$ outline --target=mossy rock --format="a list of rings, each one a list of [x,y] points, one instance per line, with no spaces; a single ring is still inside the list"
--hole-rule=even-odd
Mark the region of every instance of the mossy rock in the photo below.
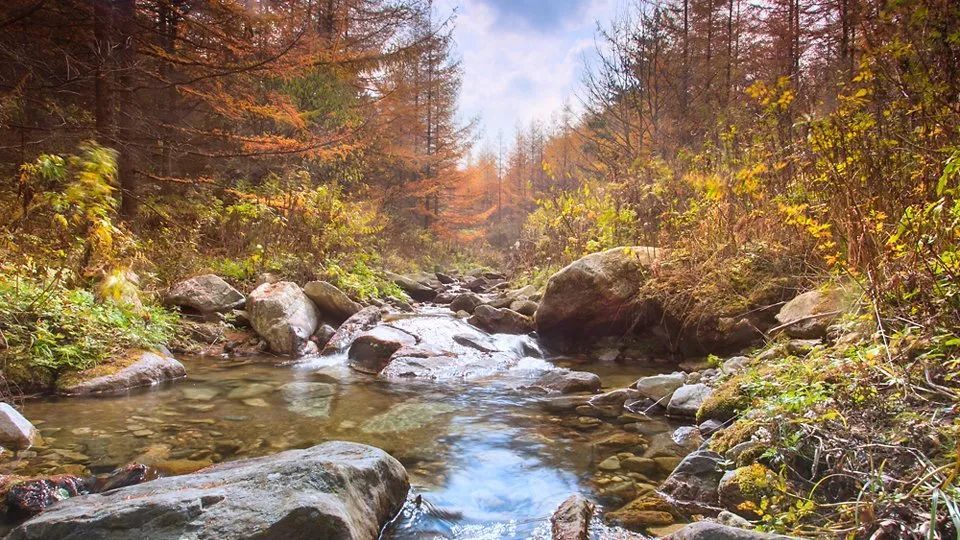
[[[0,373],[7,385],[24,394],[47,392],[53,387],[56,379],[56,373],[48,368],[31,364],[23,359],[15,358],[0,354],[0,363],[3,367]]]
[[[770,500],[783,491],[783,482],[777,474],[763,465],[759,464],[751,464],[727,472],[721,480],[718,488],[719,500],[721,506],[733,512],[752,518],[759,517],[757,513],[764,499]]]
[[[747,420],[741,419],[730,426],[716,433],[711,438],[709,442],[710,449],[718,453],[723,454],[735,446],[750,439],[757,430],[759,426],[756,422]]]
[[[735,377],[718,387],[703,403],[697,413],[696,417],[698,424],[711,419],[722,422],[726,422],[734,418],[741,412],[745,410],[750,406],[752,399],[743,393],[740,387],[741,377]]]
[[[646,495],[633,500],[622,507],[605,515],[605,521],[633,530],[642,529],[653,526],[663,526],[675,523],[677,516],[676,510],[671,504],[659,497],[651,495]]]

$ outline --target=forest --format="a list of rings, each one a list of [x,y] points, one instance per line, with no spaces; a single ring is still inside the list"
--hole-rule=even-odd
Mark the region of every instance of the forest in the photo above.
[[[7,538],[184,537],[187,533],[226,538],[531,538],[561,540],[652,538],[960,538],[960,3],[944,0],[618,0],[610,18],[589,21],[594,37],[564,105],[543,119],[518,111],[513,131],[492,136],[463,106],[467,68],[457,32],[476,13],[430,0],[9,0],[0,7],[0,529]],[[548,0],[519,2],[546,13]]]

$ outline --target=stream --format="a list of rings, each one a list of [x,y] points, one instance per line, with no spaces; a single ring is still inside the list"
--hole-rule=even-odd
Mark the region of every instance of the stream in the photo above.
[[[524,387],[546,371],[567,368],[597,372],[607,389],[624,387],[655,370],[638,366],[599,363],[576,365],[565,359],[541,359],[535,342],[526,336],[483,334],[442,308],[423,308],[415,314],[399,316],[387,323],[417,335],[422,342],[453,353],[453,362],[416,376],[374,377],[348,369],[345,352],[291,363],[269,356],[236,359],[181,357],[189,375],[185,379],[108,398],[52,398],[25,402],[24,413],[39,428],[43,441],[2,465],[2,474],[107,473],[130,461],[152,466],[162,475],[184,474],[218,462],[307,447],[329,440],[355,441],[380,447],[398,458],[408,470],[412,486],[410,502],[381,535],[387,539],[460,538],[468,539],[550,538],[550,514],[567,496],[578,491],[605,503],[591,480],[597,469],[592,442],[610,427],[582,431],[540,405],[545,395]],[[458,344],[452,337],[469,333],[495,347],[484,352]],[[660,420],[664,433],[673,427]],[[604,527],[596,520],[596,535]]]

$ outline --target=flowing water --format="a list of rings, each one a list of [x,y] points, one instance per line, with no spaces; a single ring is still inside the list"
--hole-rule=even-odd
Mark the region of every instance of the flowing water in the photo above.
[[[591,493],[595,461],[591,443],[599,434],[563,427],[562,419],[539,406],[543,396],[523,388],[532,378],[563,363],[536,358],[536,347],[527,337],[477,334],[495,345],[496,352],[481,355],[458,348],[451,336],[477,331],[441,311],[399,318],[389,323],[418,334],[427,345],[453,352],[459,369],[431,370],[426,380],[398,375],[395,381],[361,374],[347,368],[343,353],[285,366],[272,357],[237,359],[183,358],[188,378],[115,397],[76,399],[48,399],[25,402],[24,412],[39,428],[44,441],[3,464],[3,473],[104,473],[133,461],[153,466],[162,474],[183,474],[217,462],[307,447],[328,440],[349,440],[381,447],[399,459],[411,474],[411,501],[384,533],[384,538],[549,538],[549,516],[559,503],[573,492]],[[607,388],[623,387],[651,370],[619,365],[578,366],[597,372]],[[421,495],[421,504],[412,503],[414,495]]]

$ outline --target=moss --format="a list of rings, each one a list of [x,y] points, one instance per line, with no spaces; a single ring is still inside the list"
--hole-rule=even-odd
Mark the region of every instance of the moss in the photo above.
[[[757,430],[759,426],[756,422],[748,420],[741,419],[725,429],[717,433],[710,439],[709,443],[711,450],[723,454],[738,444],[749,440]]]
[[[718,387],[703,403],[697,413],[697,421],[715,420],[725,422],[735,417],[742,411],[748,408],[751,404],[752,399],[741,391],[741,377],[735,377]]]
[[[60,390],[74,386],[88,380],[114,374],[138,361],[145,351],[137,349],[133,349],[120,355],[115,355],[106,361],[86,370],[78,371],[64,371],[56,380],[56,388]]]
[[[774,494],[780,486],[779,477],[769,469],[763,465],[757,463],[745,466],[739,468],[734,471],[734,480],[740,492],[745,498],[756,501]]]
[[[20,393],[35,393],[48,391],[54,384],[56,376],[52,370],[42,367],[33,365],[22,357],[12,357],[0,354],[0,361],[2,361],[2,377],[6,386]]]

